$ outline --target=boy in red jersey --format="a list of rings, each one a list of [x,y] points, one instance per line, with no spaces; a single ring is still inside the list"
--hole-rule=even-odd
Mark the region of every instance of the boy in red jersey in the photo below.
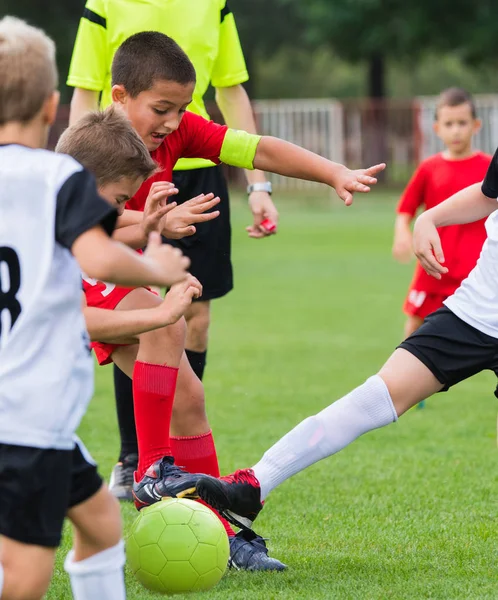
[[[480,130],[481,122],[477,117],[474,103],[470,94],[459,88],[451,88],[442,92],[437,103],[434,126],[434,130],[445,146],[445,150],[423,161],[418,167],[407,186],[398,204],[393,247],[393,256],[400,262],[408,262],[413,255],[410,225],[419,207],[423,206],[424,210],[432,208],[462,189],[483,180],[492,156],[472,150],[472,138]],[[407,338],[421,325],[425,317],[442,306],[444,300],[452,294],[475,266],[486,237],[484,219],[477,222],[446,227],[439,231],[448,272],[441,280],[437,280],[427,274],[418,263],[403,308],[407,317],[404,334]]]
[[[142,211],[152,185],[167,188],[176,161],[181,157],[199,157],[250,169],[257,168],[285,175],[318,181],[332,186],[347,205],[351,204],[354,192],[369,192],[369,185],[376,183],[375,175],[384,168],[383,164],[364,170],[353,171],[294,145],[275,138],[252,135],[215,124],[187,111],[195,84],[195,71],[188,57],[171,38],[158,32],[144,32],[133,35],[122,44],[114,58],[112,70],[112,96],[114,105],[124,112],[144,142],[161,169],[147,181],[127,204],[128,208]],[[94,344],[100,364],[113,360],[125,372],[133,371],[134,406],[139,450],[138,466],[133,487],[134,498],[138,509],[153,503],[166,495],[183,495],[194,487],[192,473],[208,473],[217,477],[219,470],[213,438],[205,411],[203,386],[191,368],[184,352],[185,322],[181,320],[161,330],[161,361],[154,352],[139,354],[136,362],[129,347],[104,344]],[[152,307],[158,298],[144,288],[109,288],[99,281],[95,286],[86,281],[85,288],[88,305],[115,310],[129,310]],[[138,247],[131,225],[118,231],[123,236],[129,228],[128,244]],[[168,212],[167,220],[173,219],[180,206]],[[186,468],[190,473],[182,472],[173,462]]]

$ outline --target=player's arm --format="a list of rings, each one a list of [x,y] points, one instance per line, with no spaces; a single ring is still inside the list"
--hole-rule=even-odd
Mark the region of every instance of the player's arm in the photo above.
[[[171,288],[166,297],[156,308],[129,310],[111,310],[92,307],[88,307],[85,300],[83,306],[87,329],[92,341],[97,341],[113,343],[128,341],[143,333],[175,323],[183,315],[193,298],[199,298],[202,292],[201,284],[194,277],[189,276],[185,281],[175,285]]]
[[[449,270],[442,265],[445,261],[437,228],[449,225],[472,223],[488,216],[498,208],[497,201],[498,189],[487,186],[485,180],[483,184],[479,183],[470,186],[458,192],[443,202],[420,215],[415,222],[413,237],[413,243],[414,251],[422,266],[427,273],[438,279]],[[490,192],[494,197],[487,196]]]
[[[396,208],[397,215],[395,220],[393,244],[392,251],[393,256],[399,263],[408,263],[413,256],[411,224],[417,211],[424,201],[426,186],[426,167],[424,162],[416,170],[407,185],[400,199]]]
[[[239,84],[234,86],[216,88],[216,101],[228,126],[233,129],[242,130],[252,134],[257,134],[256,125],[250,100],[243,86]],[[249,204],[254,218],[253,225],[246,228],[250,237],[259,238],[276,233],[276,228],[271,232],[261,226],[262,221],[269,218],[277,227],[278,223],[278,212],[268,192],[262,191],[255,191],[249,194]],[[245,169],[245,173],[248,184],[266,183],[268,179],[263,171],[257,169],[251,170]]]
[[[344,165],[334,162],[296,145],[278,138],[263,135],[257,147],[253,163],[254,168],[276,173],[282,175],[326,184],[334,188],[336,192],[346,205],[352,204],[354,192],[370,192],[370,186],[377,183],[375,176],[387,166],[383,163],[364,169],[352,170]]]

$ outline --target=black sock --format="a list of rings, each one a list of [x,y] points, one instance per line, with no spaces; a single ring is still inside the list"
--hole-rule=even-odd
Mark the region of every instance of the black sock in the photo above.
[[[197,377],[202,381],[203,376],[206,364],[206,359],[207,351],[202,352],[198,352],[186,349],[185,351],[190,364]]]
[[[119,458],[119,462],[122,462],[125,456],[132,454],[138,455],[138,447],[135,424],[133,401],[132,380],[114,364],[114,385],[116,402],[116,406],[121,446]]]

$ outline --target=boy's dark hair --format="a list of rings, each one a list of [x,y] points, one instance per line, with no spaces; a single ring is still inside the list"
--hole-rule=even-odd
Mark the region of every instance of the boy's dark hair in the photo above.
[[[85,115],[73,125],[64,131],[59,140],[56,147],[57,152],[68,154],[74,158],[95,176],[98,187],[118,181],[124,177],[148,179],[157,169],[157,165],[151,157],[144,143],[125,116],[112,106],[102,112],[92,112]]]
[[[196,81],[196,75],[194,66],[186,54],[174,40],[166,35],[155,31],[147,31],[135,34],[125,40],[117,50],[112,63],[112,85],[123,85],[126,90],[132,97],[136,97],[142,92],[151,89],[156,81],[165,80],[185,85]]]
[[[469,104],[473,119],[477,118],[477,113],[474,100],[471,94],[462,88],[454,87],[442,91],[439,96],[436,106],[435,119],[438,119],[438,110],[445,106],[455,107],[464,104]]]

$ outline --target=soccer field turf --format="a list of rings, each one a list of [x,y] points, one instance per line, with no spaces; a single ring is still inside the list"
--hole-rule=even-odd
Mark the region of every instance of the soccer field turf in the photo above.
[[[429,400],[424,410],[412,410],[396,424],[364,436],[348,448],[291,479],[271,494],[255,529],[269,539],[270,553],[290,566],[287,572],[258,574],[229,572],[213,591],[184,597],[222,600],[243,599],[445,599],[498,599],[497,554],[497,451],[495,437],[498,403],[493,395],[495,376],[487,372]],[[395,194],[373,193],[368,197],[357,197],[355,205],[347,209],[337,201],[313,201],[305,211],[304,202],[275,197],[281,214],[280,234],[271,240],[246,239],[244,228],[251,219],[242,201],[233,202],[233,241],[236,288],[228,297],[214,303],[205,385],[208,411],[216,440],[222,473],[254,464],[266,448],[306,416],[313,414],[364,381],[381,366],[401,337],[403,321],[401,305],[414,267],[395,264],[390,254]],[[96,393],[79,432],[107,478],[117,457],[118,441],[112,386],[112,368],[97,368]],[[67,527],[48,600],[70,598],[70,585],[61,565],[71,542]],[[127,587],[129,599],[160,598],[141,587],[127,572]],[[137,515],[131,505],[121,505],[126,529]]]

